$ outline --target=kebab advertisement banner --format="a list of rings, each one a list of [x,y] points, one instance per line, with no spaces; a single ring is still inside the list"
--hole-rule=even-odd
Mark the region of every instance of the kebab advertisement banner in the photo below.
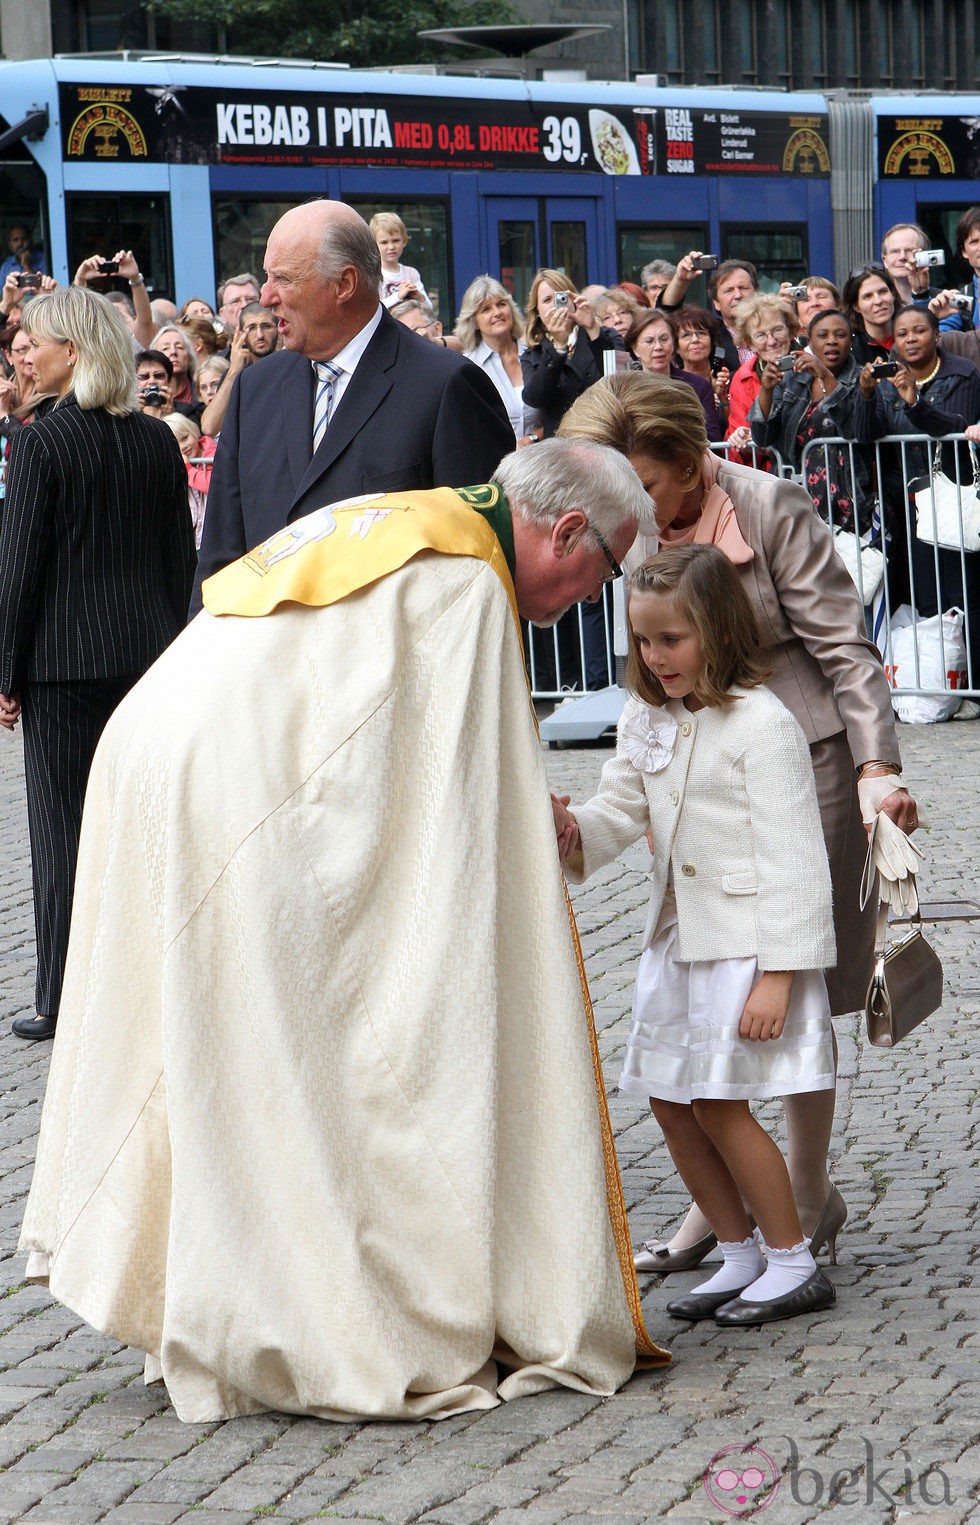
[[[292,166],[375,166],[397,168],[577,172],[621,176],[751,170],[773,174],[828,174],[825,119],[772,113],[722,113],[614,104],[609,108],[563,102],[471,100],[392,95],[271,93],[178,86],[108,87],[97,84],[61,84],[61,122],[66,160]]]
[[[880,178],[929,178],[952,177],[973,180],[980,178],[980,116],[953,116],[936,118],[880,116],[877,124],[879,172]]]

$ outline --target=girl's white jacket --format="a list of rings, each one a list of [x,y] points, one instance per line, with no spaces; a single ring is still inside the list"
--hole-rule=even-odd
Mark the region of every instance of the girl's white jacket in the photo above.
[[[571,807],[581,831],[582,849],[566,861],[567,877],[581,882],[652,828],[654,840],[650,902],[644,938],[647,947],[657,926],[671,867],[678,912],[679,956],[686,962],[755,956],[762,970],[797,970],[832,967],[836,961],[829,871],[807,741],[795,719],[767,687],[733,690],[737,701],[727,708],[708,707],[691,714],[678,699],[658,708],[629,697],[620,722],[616,757],[604,766],[598,796],[584,805]],[[678,726],[665,749],[657,745],[637,763],[637,737],[648,723],[654,737],[671,730],[670,719]]]

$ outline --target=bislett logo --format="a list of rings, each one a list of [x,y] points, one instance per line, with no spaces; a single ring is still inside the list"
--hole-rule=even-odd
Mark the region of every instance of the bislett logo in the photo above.
[[[705,1470],[703,1478],[704,1491],[714,1505],[732,1517],[747,1519],[762,1511],[775,1499],[780,1484],[780,1468],[770,1455],[758,1446],[746,1443],[727,1446],[715,1454]]]

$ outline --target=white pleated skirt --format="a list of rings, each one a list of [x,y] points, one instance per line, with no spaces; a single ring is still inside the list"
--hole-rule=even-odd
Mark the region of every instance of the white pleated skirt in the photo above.
[[[759,976],[755,957],[686,963],[677,958],[678,931],[672,897],[668,897],[654,940],[641,956],[634,999],[632,1026],[625,1053],[619,1089],[663,1100],[687,1103],[697,1099],[759,1099],[832,1088],[835,1082],[831,1017],[825,980],[821,970],[796,973],[783,1034],[776,1040],[741,1039],[738,1029],[747,999]]]

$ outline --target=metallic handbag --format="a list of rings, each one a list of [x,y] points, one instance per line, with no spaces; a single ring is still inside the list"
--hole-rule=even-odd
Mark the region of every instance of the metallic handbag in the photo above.
[[[865,1012],[869,1042],[874,1046],[890,1048],[906,1037],[923,1021],[941,1006],[943,992],[943,972],[941,962],[922,934],[919,911],[911,918],[911,929],[894,945],[887,947],[888,907],[880,903],[877,921],[874,971],[867,991]]]

